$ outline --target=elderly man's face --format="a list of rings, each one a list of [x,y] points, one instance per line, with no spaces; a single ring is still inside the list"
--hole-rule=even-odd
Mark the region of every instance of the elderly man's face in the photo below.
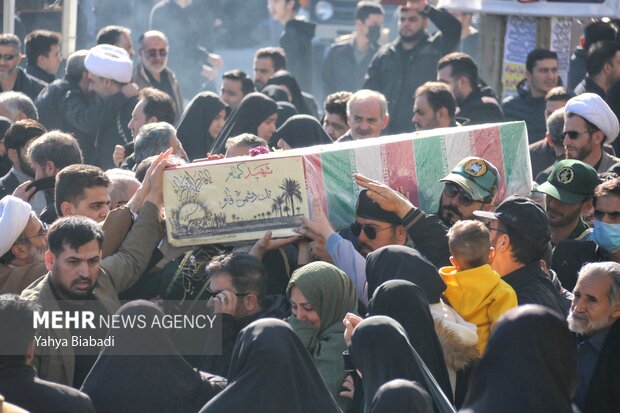
[[[168,59],[168,44],[161,36],[148,36],[143,39],[143,45],[139,53],[141,61],[145,68],[152,73],[159,73],[166,67]]]
[[[574,296],[568,317],[569,327],[571,331],[588,336],[605,329],[617,320],[620,316],[620,302],[614,303],[610,301],[609,294],[612,283],[611,277],[607,275],[591,275],[583,277],[579,277],[573,292]]]
[[[348,117],[348,122],[353,140],[379,137],[382,131],[387,125],[387,118],[383,116],[381,108],[381,103],[376,100],[368,99],[355,102],[350,106],[350,113]]]

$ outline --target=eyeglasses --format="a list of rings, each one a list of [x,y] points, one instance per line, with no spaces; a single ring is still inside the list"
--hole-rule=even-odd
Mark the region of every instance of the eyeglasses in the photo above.
[[[446,183],[444,187],[443,193],[450,198],[455,198],[458,194],[460,203],[464,206],[469,206],[476,202],[469,194],[465,192],[457,185],[453,183]]]
[[[375,240],[377,233],[388,229],[393,227],[395,225],[390,225],[389,227],[378,229],[377,228],[367,224],[361,224],[357,222],[351,224],[351,230],[353,234],[358,238],[362,231],[363,230],[366,237],[371,240]]]
[[[206,290],[207,293],[209,297],[214,297],[224,291],[225,290],[212,290],[208,287]],[[246,292],[248,293],[234,293],[234,295],[238,297],[243,297],[252,294],[254,294],[250,292]]]
[[[14,59],[19,55],[17,54],[0,54],[0,60],[8,61],[12,61]]]
[[[36,235],[29,237],[20,237],[20,241],[24,243],[33,239],[44,237],[47,235],[48,229],[48,225],[44,223],[42,223],[42,227],[41,228]]]
[[[145,51],[146,55],[150,58],[155,58],[159,55],[161,57],[166,57],[168,53],[169,52],[165,49],[150,49]]]
[[[563,138],[567,136],[572,140],[575,140],[579,138],[582,134],[586,133],[590,134],[591,132],[587,130],[583,131],[565,131],[561,134]]]

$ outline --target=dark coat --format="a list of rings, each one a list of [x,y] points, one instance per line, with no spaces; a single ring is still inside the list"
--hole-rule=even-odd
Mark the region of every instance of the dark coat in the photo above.
[[[0,179],[0,199],[7,195],[11,195],[16,188],[20,184],[16,176],[10,171]]]
[[[502,280],[509,284],[514,290],[517,296],[518,305],[533,304],[538,304],[549,308],[555,311],[560,315],[566,316],[562,299],[558,291],[553,285],[551,281],[542,270],[538,261],[536,261],[525,265],[525,266],[502,277]]]
[[[554,149],[548,142],[546,137],[545,137],[529,145],[529,149],[532,169],[532,177],[536,178],[538,174],[553,165],[554,165],[557,159]]]
[[[133,97],[125,102],[121,108],[114,113],[107,119],[105,123],[97,132],[95,143],[95,151],[94,164],[100,167],[104,170],[115,168],[112,158],[115,145],[124,145],[133,141],[132,135],[128,127],[128,124],[132,116],[132,112],[138,101],[138,97]]]
[[[546,135],[546,125],[544,116],[546,104],[543,97],[533,97],[529,89],[526,85],[526,79],[524,79],[517,85],[517,94],[504,100],[502,104],[502,108],[506,121],[525,121],[527,128],[529,143],[533,143],[539,140]]]
[[[285,51],[287,63],[287,69],[291,72],[298,82],[302,90],[312,91],[312,69],[313,65],[311,41],[314,36],[316,25],[312,23],[294,19],[287,22],[284,27],[284,31],[280,39],[280,45]]]
[[[46,83],[32,76],[27,74],[21,67],[17,67],[17,77],[12,90],[17,92],[21,92],[27,95],[34,102],[41,91],[46,85]],[[4,91],[0,85],[0,93]]]
[[[48,84],[52,82],[56,79],[55,75],[49,73],[39,67],[39,66],[28,64],[26,68],[26,73],[29,75],[46,84]]]
[[[95,409],[89,397],[85,394],[68,386],[40,379],[36,375],[33,367],[25,365],[13,365],[0,368],[0,392],[7,402],[13,403],[33,413],[94,413]]]
[[[322,72],[323,88],[325,95],[340,91],[349,91],[354,92],[362,88],[364,84],[364,79],[370,62],[377,50],[375,47],[368,47],[364,56],[359,63],[356,61],[355,52],[356,44],[354,39],[347,39],[332,44],[325,59]]]
[[[574,90],[577,86],[587,74],[586,65],[586,61],[587,51],[579,47],[574,52],[572,56],[569,64],[568,81],[568,90]]]
[[[611,327],[597,361],[596,366],[589,384],[583,413],[614,413],[620,412],[620,322],[616,321]]]
[[[263,310],[252,316],[237,320],[233,316],[226,314],[222,314],[222,355],[207,355],[203,359],[199,370],[224,377],[228,377],[228,371],[234,348],[237,337],[240,331],[251,323],[259,319],[268,318],[272,318],[283,319],[291,315],[290,305],[284,296],[281,295],[267,296]]]
[[[400,38],[380,48],[373,58],[368,69],[364,88],[375,90],[380,92],[387,98],[390,120],[385,132],[386,135],[412,131],[413,103],[415,90],[426,81],[434,81],[437,76],[437,62],[442,56],[455,50],[460,40],[461,25],[458,20],[446,11],[431,8],[428,17],[440,31],[432,36],[425,34],[411,51],[405,51],[402,47]]]
[[[475,125],[480,124],[502,122],[504,118],[500,105],[494,93],[490,87],[480,87],[473,91],[464,101],[459,104],[459,110],[456,116],[468,119],[467,125]]]

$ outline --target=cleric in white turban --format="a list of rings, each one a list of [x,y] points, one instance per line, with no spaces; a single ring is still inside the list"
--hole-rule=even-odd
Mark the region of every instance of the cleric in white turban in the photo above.
[[[123,49],[116,46],[105,44],[101,44],[94,47],[89,50],[84,62],[86,68],[90,73],[103,78],[113,80],[121,84],[130,83],[132,75],[133,64],[127,52]]]
[[[565,116],[565,120],[572,115],[578,115],[595,126],[605,134],[605,138],[604,142],[610,144],[615,140],[620,132],[620,125],[617,117],[606,102],[598,95],[593,93],[584,93],[570,99],[567,103],[564,110]]]

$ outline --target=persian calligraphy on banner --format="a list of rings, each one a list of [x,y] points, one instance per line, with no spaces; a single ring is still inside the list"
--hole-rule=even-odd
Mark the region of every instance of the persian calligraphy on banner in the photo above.
[[[526,67],[525,64],[528,53],[536,47],[536,19],[529,17],[510,16],[507,21],[504,45],[504,54],[502,74],[502,98],[517,94],[517,85],[525,76]]]
[[[302,157],[282,157],[275,159],[263,159],[245,158],[241,161],[233,162],[229,160],[202,162],[166,170],[164,182],[164,203],[167,217],[166,222],[169,240],[174,246],[182,246],[223,242],[231,242],[258,239],[268,230],[273,231],[274,238],[293,235],[292,229],[301,225],[301,216],[308,215],[308,201]]]

